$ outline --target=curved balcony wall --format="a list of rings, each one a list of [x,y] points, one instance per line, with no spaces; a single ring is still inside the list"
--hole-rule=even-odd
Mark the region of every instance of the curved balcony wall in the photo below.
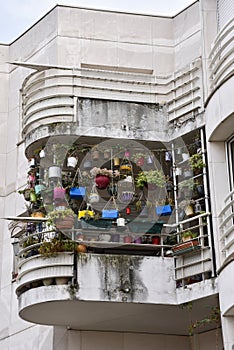
[[[207,297],[206,302],[199,300],[199,306],[195,308],[199,313],[206,311],[203,302],[207,305],[207,301],[210,297],[210,303],[214,303],[214,287],[210,281],[196,284],[193,289],[188,289],[186,293],[177,293],[174,280],[174,263],[172,258],[118,255],[86,254],[79,254],[75,265],[77,272],[77,284],[72,284],[72,271],[73,253],[61,253],[54,257],[45,259],[39,255],[24,259],[20,267],[17,290],[19,301],[19,314],[24,320],[41,324],[66,326],[75,329],[91,329],[100,330],[105,329],[114,330],[148,332],[156,333],[160,330],[164,332],[187,332],[187,317],[184,310],[176,305],[200,297]],[[175,330],[174,322],[170,325],[171,311],[180,319],[180,326]],[[67,277],[66,281],[61,285],[56,284],[56,277]],[[46,277],[48,282],[50,278],[55,280],[51,285],[42,285]],[[164,317],[154,317],[160,314]]]
[[[226,79],[233,75],[234,53],[234,19],[232,18],[223,28],[219,33],[214,43],[209,57],[210,59],[210,63],[211,77],[210,75],[211,83],[211,89],[214,90],[224,83]]]
[[[222,250],[222,263],[225,264],[233,258],[234,254],[234,229],[233,222],[234,214],[233,210],[234,200],[234,191],[233,191],[228,194],[228,195],[225,200],[225,205],[220,214],[220,239]]]
[[[186,115],[197,114],[201,107],[201,61],[198,59],[180,71],[166,76],[155,76],[151,74],[142,74],[90,69],[48,68],[34,73],[27,77],[22,88],[22,103],[23,107],[22,128],[22,134],[26,141],[26,146],[36,139],[51,136],[47,125],[65,123],[73,123],[73,133],[80,135],[93,135],[102,137],[106,135],[106,129],[102,132],[102,124],[113,125],[114,120],[114,127],[109,127],[108,134],[114,137],[131,138],[139,137],[147,139],[167,139],[168,123],[168,115],[170,121]],[[94,100],[125,101],[125,107],[131,100],[131,107],[114,108],[115,112],[109,113],[107,120],[105,113],[103,118],[92,110],[92,121],[82,120],[80,114],[88,113],[90,99]],[[135,113],[137,104],[142,109],[141,118]],[[87,99],[88,103],[80,106],[80,101]],[[69,126],[64,132],[68,134],[71,130]],[[33,136],[37,129],[37,138]],[[153,105],[155,108],[151,117]],[[147,114],[147,120],[143,119]],[[155,132],[152,136],[152,128]],[[92,131],[95,126],[95,133]],[[126,134],[126,127],[129,133]],[[118,135],[115,134],[118,128]],[[161,125],[157,129],[157,124]]]

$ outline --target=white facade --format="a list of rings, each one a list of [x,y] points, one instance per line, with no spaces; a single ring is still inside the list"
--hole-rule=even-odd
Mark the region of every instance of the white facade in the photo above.
[[[1,160],[0,181],[1,218],[0,253],[0,350],[32,349],[37,350],[67,349],[98,350],[165,349],[234,350],[234,284],[232,276],[234,272],[233,254],[234,250],[233,227],[233,153],[232,141],[234,132],[233,119],[233,62],[234,52],[233,5],[231,0],[199,0],[174,17],[164,17],[62,6],[57,6],[10,45],[0,45],[0,156]],[[44,220],[25,218],[25,200],[17,191],[25,189],[29,161],[58,136],[66,137],[66,141],[79,147],[98,143],[114,150],[117,144],[132,146],[131,152],[139,147],[152,151],[158,160],[169,150],[172,157],[169,170],[167,160],[161,163],[174,185],[172,216],[159,216],[164,223],[158,246],[152,244],[129,244],[121,237],[119,243],[97,241],[97,236],[87,238],[88,252],[77,256],[71,252],[45,259],[39,255],[26,257],[27,248],[14,258],[12,244],[24,233],[28,222],[44,225]],[[200,148],[206,165],[200,174],[193,176],[204,188],[203,198],[194,197],[193,204],[202,204],[202,210],[196,215],[180,218],[181,193],[177,171],[182,162],[178,161],[177,150],[182,147],[190,151],[196,134],[201,138]],[[171,250],[177,247],[178,240],[171,245],[165,240],[173,233],[177,240],[189,225],[198,235],[199,248],[187,254],[172,254]],[[211,320],[212,310],[221,311],[221,325]],[[43,284],[45,279],[54,281],[65,276],[67,280],[61,285],[55,282],[49,285]],[[193,334],[189,336],[190,325],[195,323]],[[204,327],[198,322],[208,318]],[[155,201],[155,193],[149,199]],[[84,232],[79,228],[75,234]]]

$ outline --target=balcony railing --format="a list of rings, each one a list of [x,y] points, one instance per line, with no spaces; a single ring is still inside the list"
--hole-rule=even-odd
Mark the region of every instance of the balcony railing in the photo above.
[[[66,278],[63,283],[66,284],[77,278],[75,272],[76,270],[74,257],[73,253],[77,253],[77,245],[85,247],[86,254],[116,255],[125,256],[157,257],[165,259],[174,259],[174,273],[175,287],[179,287],[196,282],[204,281],[212,276],[212,256],[210,246],[210,239],[207,228],[207,224],[209,217],[209,213],[203,213],[173,225],[165,224],[163,226],[157,234],[158,239],[153,244],[146,242],[148,238],[152,239],[153,234],[147,233],[137,233],[122,231],[121,233],[116,227],[105,229],[100,229],[92,225],[75,228],[71,230],[64,230],[63,234],[48,228],[46,221],[36,219],[30,222],[30,218],[20,218],[27,223],[18,234],[19,238],[19,250],[17,255],[18,265],[14,274],[18,280],[17,294],[19,295],[28,289],[43,285],[61,283],[62,278]],[[59,241],[63,236],[63,242],[74,242],[73,248],[69,245],[69,251],[66,252],[66,248],[57,248],[44,251],[44,257],[39,248],[46,242],[50,242],[57,237]],[[196,234],[196,238],[191,238],[188,242],[181,242],[181,237],[188,228]],[[117,234],[119,238],[117,243],[111,239],[116,239]],[[139,236],[145,240],[138,243]]]
[[[234,190],[229,193],[225,199],[224,203],[224,207],[221,212],[219,216],[220,220],[220,241],[222,249],[222,251],[223,263],[234,256]]]

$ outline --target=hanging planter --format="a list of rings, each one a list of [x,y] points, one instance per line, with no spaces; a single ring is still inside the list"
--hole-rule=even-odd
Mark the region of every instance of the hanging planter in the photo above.
[[[83,165],[84,169],[91,169],[92,167],[92,161],[87,159],[85,161],[84,159]]]
[[[193,216],[194,214],[194,209],[192,205],[190,204],[186,206],[185,205],[184,211],[187,217],[188,216],[189,218],[189,216]]]
[[[96,188],[96,185],[94,184],[90,193],[88,197],[88,202],[91,204],[98,203],[100,199],[100,197]]]
[[[114,166],[119,166],[120,164],[120,158],[119,157],[115,157],[114,156],[113,161]]]
[[[85,197],[86,193],[86,187],[72,187],[71,189],[70,187],[70,190],[69,194],[71,199],[80,200],[78,199],[83,199]]]
[[[35,192],[34,189],[31,189],[30,194],[30,202],[33,203],[37,202],[37,197]]]
[[[100,156],[100,154],[99,150],[93,150],[92,153],[92,159],[95,161],[99,160]]]
[[[97,175],[95,178],[95,182],[98,189],[106,189],[110,182],[110,178],[108,176],[104,175]]]
[[[119,213],[118,210],[115,199],[114,197],[111,197],[104,207],[102,211],[102,218],[109,218],[114,219],[118,218]]]
[[[156,208],[156,214],[160,216],[166,216],[171,214],[172,213],[172,209],[171,205],[167,204],[168,205],[158,206]]]
[[[104,160],[110,160],[111,158],[111,154],[110,150],[104,150],[103,155]]]
[[[45,188],[45,186],[40,184],[39,185],[35,185],[35,191],[36,195],[40,195],[41,193]]]
[[[48,175],[49,179],[61,179],[62,175],[62,172],[60,167],[58,166],[53,166],[49,167],[48,171]]]
[[[67,158],[67,167],[70,167],[75,168],[78,162],[78,159],[72,156],[71,156]]]
[[[119,176],[119,172],[115,170],[116,171],[113,171],[109,169],[104,168],[100,168],[94,167],[94,168],[90,170],[90,172],[91,176],[95,177],[95,180],[94,180],[98,189],[106,189],[110,182],[110,178]]]
[[[53,193],[54,193],[53,196],[55,200],[58,199],[64,199],[66,194],[66,190],[64,188],[60,187],[55,187]]]

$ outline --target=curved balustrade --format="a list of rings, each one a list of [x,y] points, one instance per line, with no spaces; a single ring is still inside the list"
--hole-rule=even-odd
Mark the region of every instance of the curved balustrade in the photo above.
[[[212,90],[213,90],[224,82],[229,76],[233,75],[234,71],[234,19],[229,21],[219,33],[215,41],[209,57],[210,59],[210,63],[211,77],[210,75],[211,82],[211,86]]]
[[[233,256],[234,256],[234,190],[227,195],[227,196],[224,202],[225,205],[221,212],[219,216],[220,220],[220,240],[222,247],[223,259],[223,263],[229,259]]]
[[[201,93],[200,89],[201,83],[201,61],[198,59],[193,62],[182,70],[166,76],[155,76],[147,74],[141,74],[110,71],[102,71],[95,69],[49,68],[32,74],[25,79],[22,89],[22,103],[23,107],[22,132],[24,136],[35,130],[38,126],[61,122],[78,122],[78,108],[77,110],[78,97],[82,97],[148,103],[158,103],[162,105],[168,103],[168,110],[170,121],[188,113],[197,112],[201,105]]]

